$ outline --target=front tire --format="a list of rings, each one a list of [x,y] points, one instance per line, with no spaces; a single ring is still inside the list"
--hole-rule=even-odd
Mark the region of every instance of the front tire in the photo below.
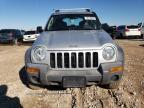
[[[16,38],[15,37],[12,41],[13,45],[18,45],[18,39]]]
[[[120,39],[124,39],[124,37],[122,33],[120,35]]]
[[[142,34],[141,36],[141,40],[142,38],[144,41],[144,34]]]
[[[40,86],[29,83],[28,82],[28,87],[33,90],[38,90],[42,88]]]

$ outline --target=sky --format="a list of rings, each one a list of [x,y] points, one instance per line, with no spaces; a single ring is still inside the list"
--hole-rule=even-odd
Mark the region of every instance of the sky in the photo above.
[[[45,26],[50,16],[54,11],[54,9],[60,9],[79,8],[90,8],[94,11],[95,11],[99,18],[102,24],[103,23],[108,23],[109,25],[113,25],[132,24],[137,24],[142,21],[144,21],[144,0],[0,0],[0,29],[7,28],[14,28],[28,30],[36,29],[37,25],[38,26],[46,27]]]

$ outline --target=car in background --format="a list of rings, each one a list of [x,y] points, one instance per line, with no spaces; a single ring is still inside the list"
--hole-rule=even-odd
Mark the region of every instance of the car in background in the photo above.
[[[143,23],[139,23],[138,26],[140,27],[141,31],[141,36],[144,40],[144,21]]]
[[[117,26],[110,26],[110,30],[108,31],[112,34],[110,34],[113,39],[115,39],[116,38]]]
[[[23,42],[31,42],[35,41],[40,34],[38,33],[36,33],[38,32],[33,30],[31,31],[26,31],[24,35],[23,36]]]
[[[22,35],[21,30],[17,29],[4,29],[0,30],[0,43],[12,43],[17,44],[21,42],[22,42]]]
[[[137,25],[120,25],[122,26],[118,26],[117,29],[117,34],[116,32],[117,36],[118,37],[119,37],[123,38],[137,36],[139,39],[141,36],[141,31],[139,26]]]
[[[101,25],[102,29],[104,29],[112,38],[113,39],[117,38],[116,37],[116,28],[118,27],[114,26],[110,26],[106,23],[104,23],[103,25],[102,23],[102,27]]]

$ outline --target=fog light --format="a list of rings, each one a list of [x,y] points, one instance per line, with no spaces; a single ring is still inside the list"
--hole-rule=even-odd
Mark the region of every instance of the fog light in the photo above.
[[[40,69],[33,67],[26,67],[26,71],[29,73],[33,73],[31,74],[35,73],[39,73],[40,71]]]
[[[111,78],[112,81],[118,81],[119,80],[119,76],[117,75],[113,75]]]
[[[40,81],[39,77],[35,76],[31,76],[33,77],[31,78],[37,82],[41,82]]]
[[[123,71],[123,67],[122,66],[118,66],[116,67],[112,67],[110,70],[110,72],[115,73],[113,72],[118,72]]]

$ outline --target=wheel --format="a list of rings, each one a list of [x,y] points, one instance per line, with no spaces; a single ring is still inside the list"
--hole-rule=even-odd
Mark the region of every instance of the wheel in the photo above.
[[[27,75],[27,79],[26,83],[27,87],[28,87],[33,90],[37,90],[41,89],[41,86],[37,84],[32,84],[29,79]]]
[[[116,35],[113,35],[113,40],[117,39],[116,38]]]
[[[117,89],[119,87],[120,81],[116,81],[114,82],[109,84],[106,86],[110,89]]]
[[[137,39],[141,39],[142,36],[139,36],[138,34]]]
[[[12,41],[14,45],[18,45],[18,39],[16,38],[14,38],[13,41]]]
[[[27,73],[25,69],[25,68],[24,66],[23,74],[20,76],[23,78],[20,78],[24,80],[24,82],[23,83],[29,88],[33,90],[37,90],[41,88],[38,84],[33,84],[31,83]]]
[[[19,46],[23,44],[23,43],[22,39],[18,39],[17,45]]]
[[[124,38],[124,37],[122,33],[120,35],[121,40],[122,39]]]
[[[29,83],[28,82],[28,87],[33,90],[38,90],[42,88],[40,86]]]
[[[141,38],[142,39],[144,39],[144,35],[142,33]]]

